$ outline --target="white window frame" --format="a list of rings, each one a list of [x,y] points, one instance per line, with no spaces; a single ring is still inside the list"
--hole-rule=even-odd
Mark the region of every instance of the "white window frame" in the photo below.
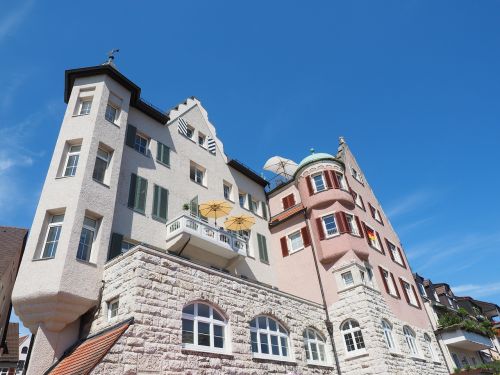
[[[54,258],[57,251],[57,248],[61,233],[64,220],[64,213],[62,214],[54,214],[50,215],[49,219],[49,223],[45,235],[45,239],[43,243],[43,246],[41,250],[40,259],[47,259]],[[57,238],[55,241],[51,241],[51,243],[55,243],[55,246],[49,256],[44,256],[45,248],[47,245],[51,228],[57,228],[58,226],[57,233]],[[61,217],[60,221],[54,221],[55,219]]]
[[[206,186],[206,169],[203,167],[193,162],[191,162],[190,167],[190,180],[200,185],[205,186]],[[201,181],[197,181],[200,179],[200,173],[201,175]],[[193,175],[192,177],[192,173],[193,171]]]
[[[188,124],[186,127],[186,134],[185,134],[187,138],[193,141],[195,140],[193,139],[195,134],[195,128]],[[189,132],[191,133],[190,135],[188,134]]]
[[[323,224],[323,229],[325,234],[325,238],[331,238],[340,235],[340,232],[338,224],[336,220],[335,213],[331,213],[321,216],[322,226]],[[328,233],[328,230],[326,226],[325,218],[327,218],[328,217],[332,217],[336,228],[336,232],[331,234]]]
[[[76,174],[77,169],[79,161],[79,157],[81,152],[81,148],[82,144],[78,144],[69,144],[69,147],[67,152],[66,159],[64,166],[63,175],[65,177],[74,177]],[[70,157],[72,156],[76,156],[76,162],[73,166],[69,166]],[[68,168],[72,168],[74,173],[70,174],[66,174],[66,172]],[[72,151],[73,148],[78,148],[78,150],[76,151]]]
[[[199,146],[205,149],[207,148],[207,136],[201,132],[199,130],[198,133],[198,137],[197,142]],[[202,140],[204,141],[200,143],[200,138],[204,139]]]
[[[109,164],[111,157],[111,152],[107,151],[103,148],[99,147],[97,151],[96,157],[96,161],[94,165],[93,176],[92,176],[94,180],[99,182],[101,183],[105,183],[107,179],[107,175]],[[104,162],[106,164],[103,177],[102,180],[100,180],[94,177],[95,170],[97,162],[97,158]],[[106,157],[100,155],[100,151],[102,154],[106,154]]]
[[[326,340],[323,335],[313,328],[309,327],[304,331],[303,337],[304,341],[304,348],[306,352],[306,360],[308,364],[319,365],[329,365],[329,360],[327,352]],[[316,361],[313,357],[314,347],[316,348],[317,357]]]
[[[232,202],[234,201],[233,198],[233,185],[228,182],[224,181],[223,182],[223,192],[224,198]],[[226,197],[226,192],[225,188],[229,189],[228,190],[228,193]]]
[[[247,201],[248,201],[247,197],[248,195],[246,193],[239,191],[238,196],[238,200],[239,206],[243,208],[247,208]],[[242,199],[243,196],[243,201]]]
[[[134,143],[134,149],[138,152],[142,154],[147,156],[148,155],[149,145],[149,138],[146,136],[138,132],[137,132],[135,136]],[[145,141],[145,146],[142,146],[141,140]],[[144,147],[144,152],[141,151],[142,147]],[[139,138],[139,142],[138,144],[138,140]]]
[[[107,304],[107,317],[108,321],[111,321],[116,318],[119,314],[119,310],[120,306],[119,302],[119,298],[115,298],[113,299],[108,301]],[[113,307],[116,303],[116,309],[113,308]]]
[[[439,358],[436,351],[435,350],[431,337],[426,333],[424,335],[424,340],[426,344],[428,350],[431,356],[431,359],[435,362],[439,362]]]
[[[338,180],[340,189],[347,190],[348,190],[348,187],[346,179],[344,174],[340,172],[333,172],[336,174],[337,180]]]
[[[344,286],[348,287],[354,285],[354,279],[353,275],[351,271],[346,271],[341,274],[341,278],[343,282]]]
[[[346,213],[345,212],[346,220],[349,227],[350,225],[350,230],[351,234],[358,236],[360,236],[360,229],[358,226],[355,218],[354,215],[353,215]]]
[[[290,361],[292,356],[288,331],[275,319],[271,317],[262,315],[254,318],[250,324],[250,332],[256,335],[257,352],[253,351],[253,344],[252,347],[253,358],[275,359],[280,360]],[[269,353],[262,353],[261,342],[261,335],[266,335],[267,339],[267,344]],[[272,341],[271,337],[277,337],[279,355],[272,354]],[[266,318],[266,327],[260,327],[259,318]],[[276,326],[276,330],[271,330],[270,327],[269,321],[273,321]],[[283,338],[285,341],[286,355],[283,355],[282,342]],[[251,326],[254,321],[255,323],[255,327]],[[251,338],[251,345],[253,342]]]
[[[360,355],[358,354],[366,353],[366,347],[359,322],[353,319],[348,319],[341,324],[341,329],[340,329],[342,336],[344,344],[344,348],[348,357],[353,356]],[[355,349],[349,350],[346,336],[349,335],[354,345]],[[361,344],[356,341],[356,332],[360,332]],[[354,322],[357,326],[352,326]],[[350,326],[346,329],[346,325]]]
[[[399,252],[397,247],[391,242],[387,240],[388,245],[389,249],[393,255],[394,261],[400,265],[403,265],[403,260],[402,260],[400,252]]]
[[[359,193],[355,192],[355,204],[360,208],[364,210],[364,206]]]
[[[377,237],[377,232],[372,228],[370,226],[366,225],[367,231],[366,231],[367,233],[366,234],[371,246],[379,251],[381,251],[382,250],[381,245],[379,239],[378,235]],[[368,234],[369,231],[371,231],[374,233],[375,237],[375,243],[373,243],[373,241]]]
[[[365,268],[364,273],[366,274],[366,278],[361,277],[363,284],[372,287],[374,287],[374,275],[373,268],[369,265],[366,262],[364,265]]]
[[[397,297],[397,287],[394,281],[392,276],[391,278],[391,273],[387,270],[383,268],[384,276],[386,283],[389,289],[389,294],[395,297]]]
[[[414,357],[418,357],[420,356],[419,351],[416,340],[416,335],[414,331],[409,327],[408,326],[404,326],[403,328],[404,336],[410,352],[410,355]]]
[[[291,254],[299,251],[304,249],[304,242],[302,236],[301,230],[300,229],[287,234],[287,240],[290,251],[289,253]],[[300,238],[301,245],[298,247],[294,249],[293,245],[293,241],[291,237],[298,235]]]
[[[115,105],[109,102],[108,102],[106,106],[105,112],[105,116],[104,116],[106,120],[114,124],[116,124],[119,117],[119,108]],[[112,120],[107,117],[108,115],[108,107],[114,109],[114,111],[115,111],[113,120]]]
[[[408,296],[409,302],[412,306],[418,307],[417,297],[413,291],[413,288],[411,287],[411,283],[407,281],[408,280],[402,278],[404,288]]]
[[[428,297],[427,294],[427,293],[423,284],[421,283],[417,283],[417,286],[421,295],[424,297]]]
[[[351,174],[355,180],[356,179],[359,182],[363,184],[363,178],[360,173],[351,166],[350,168],[351,170]]]
[[[89,115],[91,111],[92,107],[93,97],[84,97],[79,100],[79,104],[78,115],[80,116]],[[85,103],[90,103],[88,109],[84,111],[85,105]]]
[[[183,307],[182,316],[182,320],[189,320],[193,322],[193,343],[182,343],[182,348],[204,352],[229,353],[229,344],[228,335],[229,327],[228,322],[223,313],[207,302],[194,302],[188,304]],[[202,323],[209,324],[210,345],[208,346],[198,344],[198,323]],[[222,340],[223,338],[223,348],[215,347],[214,340],[215,337],[214,326],[222,327],[223,333]],[[209,317],[204,317],[199,315],[199,305],[204,305],[209,307]],[[194,305],[193,314],[185,313],[184,310],[191,305]],[[221,320],[214,318],[214,310],[223,319]],[[181,326],[181,337],[183,331],[182,324]]]
[[[396,341],[394,340],[393,331],[393,326],[391,323],[384,319],[382,319],[381,322],[382,329],[383,331],[384,339],[388,348],[390,352],[397,352],[397,350]]]
[[[93,245],[95,241],[97,233],[98,225],[98,220],[87,216],[85,216],[83,222],[79,243],[78,242],[77,256],[76,256],[78,260],[86,262],[90,262],[92,251]],[[82,237],[84,230],[90,231],[92,234],[92,238],[90,244],[88,244],[87,257],[89,259],[84,259],[80,257],[80,248]]]
[[[325,179],[324,174],[323,172],[319,172],[311,175],[311,178],[313,186],[314,192],[317,193],[327,190],[327,187]],[[316,176],[320,176],[322,181],[323,189],[319,190],[315,179]]]

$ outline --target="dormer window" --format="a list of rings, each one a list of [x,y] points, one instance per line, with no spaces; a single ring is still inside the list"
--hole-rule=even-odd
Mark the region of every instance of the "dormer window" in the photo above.
[[[324,178],[323,173],[318,173],[311,176],[313,181],[314,185],[315,192],[320,192],[326,189],[325,181]]]

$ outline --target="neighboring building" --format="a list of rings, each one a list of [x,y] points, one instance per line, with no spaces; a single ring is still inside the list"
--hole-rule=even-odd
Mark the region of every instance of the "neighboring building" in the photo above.
[[[405,374],[436,375],[448,373],[417,291],[402,246],[347,145],[342,141],[337,154],[311,154],[301,162],[292,180],[266,192],[267,182],[240,162],[227,156],[205,109],[192,97],[165,114],[140,99],[141,89],[109,64],[66,71],[65,100],[68,104],[35,217],[13,296],[16,313],[36,337],[27,374],[91,373],[96,374],[169,373],[244,374]],[[207,219],[200,214],[198,204],[214,199],[226,200],[234,205],[231,215],[248,214],[256,219],[251,229],[232,232],[219,228],[225,218]]]
[[[17,365],[19,357],[18,349],[19,325],[18,323],[9,323],[8,326],[5,340],[3,353],[0,357],[0,375],[15,375]]]
[[[24,335],[19,337],[19,359],[16,370],[16,375],[20,375],[24,374],[25,367],[29,357],[29,351],[31,343],[32,335]]]
[[[459,297],[455,296],[450,286],[445,283],[439,283],[433,284],[430,280],[414,273],[414,277],[440,346],[448,365],[452,369],[458,369],[490,362],[499,357],[499,343],[497,337],[490,337],[479,329],[482,321],[490,321],[495,326],[499,311],[495,304],[475,300],[469,297]]]

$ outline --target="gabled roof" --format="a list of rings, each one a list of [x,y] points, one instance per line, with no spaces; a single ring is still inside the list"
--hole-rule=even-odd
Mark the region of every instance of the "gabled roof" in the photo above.
[[[272,217],[269,224],[271,227],[279,224],[283,222],[301,212],[305,209],[302,203],[300,203]]]
[[[60,360],[45,372],[45,375],[88,375],[109,351],[120,337],[128,328],[134,322],[132,318],[106,329],[79,342]]]
[[[0,227],[0,275],[2,275],[15,258],[19,260],[21,255],[24,248],[25,242],[27,236],[28,230],[23,228],[9,227]]]

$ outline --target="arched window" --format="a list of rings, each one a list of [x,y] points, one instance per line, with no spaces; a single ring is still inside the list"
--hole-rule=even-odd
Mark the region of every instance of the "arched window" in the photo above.
[[[403,329],[405,337],[405,338],[407,342],[410,352],[411,355],[417,356],[419,355],[418,348],[416,342],[416,336],[414,332],[410,327],[406,326],[405,325]]]
[[[205,303],[196,302],[185,306],[182,311],[182,342],[184,347],[189,348],[196,348],[211,349],[223,352],[226,348],[226,327],[227,323],[223,316],[213,307]]]
[[[439,359],[436,352],[435,352],[433,344],[431,338],[428,334],[424,334],[424,338],[425,342],[430,354],[433,361],[438,361]]]
[[[289,354],[288,333],[282,325],[271,317],[263,316],[259,316],[250,321],[251,345],[254,356],[259,356],[281,358],[288,358]]]
[[[304,345],[306,353],[306,358],[309,363],[316,363],[323,364],[327,363],[327,360],[325,346],[325,338],[316,330],[311,328],[307,328],[304,332],[303,336],[304,340]]]
[[[384,335],[384,338],[388,347],[390,351],[396,351],[396,347],[392,332],[392,326],[389,322],[384,319],[382,321],[382,327]]]
[[[354,353],[358,351],[365,351],[365,345],[362,334],[361,329],[358,322],[354,320],[350,319],[343,323],[341,327],[342,335],[343,333],[346,349],[348,353]]]
[[[25,347],[22,347],[21,353],[23,354],[27,354],[28,350],[28,347],[24,346]]]

